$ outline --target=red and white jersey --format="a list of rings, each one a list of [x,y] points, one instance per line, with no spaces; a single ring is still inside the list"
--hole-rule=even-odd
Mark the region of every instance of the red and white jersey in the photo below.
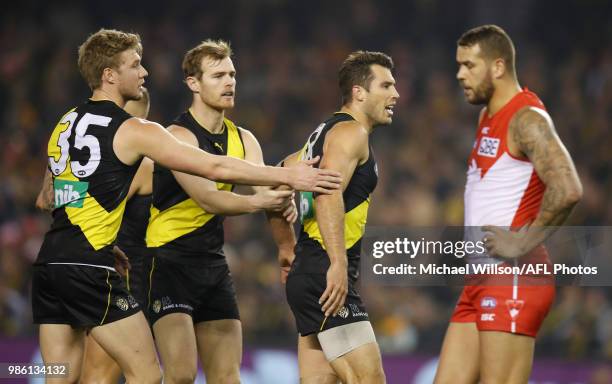
[[[545,111],[544,105],[536,95],[525,88],[491,117],[485,109],[479,126],[475,143],[468,162],[467,180],[464,197],[465,214],[464,225],[468,227],[479,227],[483,225],[492,225],[504,227],[520,227],[533,221],[538,214],[545,187],[528,158],[517,158],[508,152],[507,139],[509,123],[516,112],[527,106],[535,107]]]

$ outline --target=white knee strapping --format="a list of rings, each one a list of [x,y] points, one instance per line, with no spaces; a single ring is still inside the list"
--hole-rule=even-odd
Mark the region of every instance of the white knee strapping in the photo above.
[[[361,346],[370,343],[377,342],[371,325],[369,321],[362,321],[337,327],[318,333],[317,336],[323,351],[328,361],[332,361]]]

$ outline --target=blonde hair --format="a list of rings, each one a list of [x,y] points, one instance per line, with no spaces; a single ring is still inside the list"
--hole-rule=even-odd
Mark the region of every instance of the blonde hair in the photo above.
[[[85,42],[78,48],[78,67],[81,74],[91,89],[94,90],[100,87],[102,74],[105,68],[118,68],[120,64],[119,59],[120,54],[129,49],[134,49],[142,56],[142,48],[140,36],[138,34],[128,33],[116,30],[106,29],[101,29],[89,36]]]
[[[183,73],[185,78],[190,77],[200,78],[203,73],[201,67],[202,60],[206,57],[210,57],[216,60],[221,60],[232,56],[232,50],[229,43],[223,40],[217,40],[207,39],[188,51],[185,55],[182,64]]]

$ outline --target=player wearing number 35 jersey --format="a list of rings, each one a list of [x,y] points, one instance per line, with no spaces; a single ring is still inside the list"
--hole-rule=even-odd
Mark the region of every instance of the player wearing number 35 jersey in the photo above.
[[[325,193],[338,188],[340,180],[337,172],[325,171],[302,166],[291,170],[253,165],[240,159],[209,154],[196,147],[178,141],[160,125],[146,120],[133,118],[122,109],[128,100],[140,100],[147,72],[141,64],[142,47],[138,35],[112,30],[100,30],[88,38],[79,49],[78,68],[92,90],[91,99],[64,114],[52,133],[48,146],[48,165],[53,178],[54,209],[52,227],[46,235],[33,271],[32,298],[34,321],[41,325],[39,335],[41,352],[44,363],[68,363],[71,368],[67,382],[77,382],[82,362],[85,329],[91,329],[90,335],[118,363],[128,382],[153,383],[162,381],[151,332],[137,302],[129,293],[112,265],[114,259],[111,250],[120,227],[130,184],[143,157],[147,157],[167,168],[218,181],[254,185],[274,185],[287,184],[298,190],[310,190]]]

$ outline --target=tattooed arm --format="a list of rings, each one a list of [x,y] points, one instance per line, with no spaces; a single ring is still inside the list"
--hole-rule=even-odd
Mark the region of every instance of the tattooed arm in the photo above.
[[[500,229],[489,226],[482,227],[487,232],[492,232],[493,236],[486,235],[486,246],[491,250],[490,254],[506,257],[518,257],[528,252],[541,243],[554,232],[553,226],[558,226],[563,224],[576,204],[582,198],[582,187],[572,160],[569,154],[556,132],[552,121],[547,113],[539,109],[527,107],[518,111],[510,122],[508,136],[508,145],[510,153],[516,156],[526,156],[534,166],[535,171],[546,187],[538,215],[529,228],[525,228],[518,233],[512,234],[516,243],[516,250],[512,251],[505,246],[503,238],[511,235],[507,233],[503,235]]]

